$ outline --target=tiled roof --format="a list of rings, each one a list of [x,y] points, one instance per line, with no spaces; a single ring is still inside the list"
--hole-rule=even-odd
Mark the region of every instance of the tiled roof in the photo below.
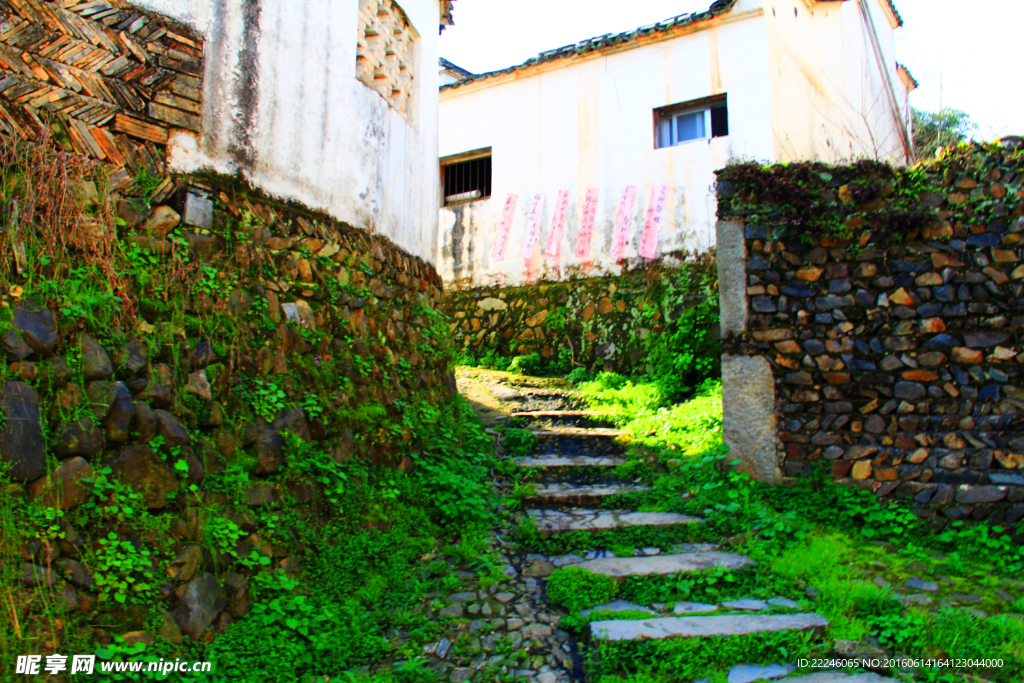
[[[439,66],[441,70],[450,72],[454,75],[458,75],[461,78],[473,77],[475,75],[447,60],[443,58],[439,58]]]
[[[893,0],[886,0],[886,1],[897,21],[898,26],[903,26],[904,23],[895,5]]]
[[[658,33],[666,32],[710,20],[716,16],[729,12],[738,0],[715,0],[706,11],[681,15],[627,32],[616,34],[607,34],[544,52],[537,56],[521,64],[495,71],[470,76],[457,82],[441,86],[442,91],[457,88],[470,83],[528,68],[543,63],[576,56],[631,42]]]
[[[440,31],[443,31],[446,26],[453,25],[454,23],[452,16],[453,4],[454,0],[442,0],[441,5],[441,12]]]
[[[897,63],[897,71],[900,73],[905,75],[912,85],[912,89],[917,89],[920,85],[916,78],[912,75],[907,67],[903,64]]]

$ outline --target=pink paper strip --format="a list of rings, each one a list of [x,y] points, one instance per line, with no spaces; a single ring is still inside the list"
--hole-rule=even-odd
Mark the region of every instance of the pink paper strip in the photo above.
[[[547,246],[545,253],[549,256],[556,257],[559,255],[559,249],[568,213],[570,193],[566,190],[560,190],[558,193]]]
[[[631,216],[637,190],[636,185],[629,185],[624,189],[618,210],[611,253],[614,259],[618,260],[624,258],[631,221]]]
[[[575,253],[576,258],[587,261],[590,256],[591,239],[595,224],[595,219],[600,190],[591,188],[587,190],[584,201],[582,216],[580,223]]]
[[[500,261],[504,260],[511,225],[518,200],[518,195],[512,194],[508,194],[503,211],[502,218],[492,251],[492,259],[496,261]]]
[[[533,250],[539,235],[539,227],[542,220],[542,216],[544,196],[541,192],[534,195],[528,214],[524,239],[521,247],[520,256],[525,260],[530,260],[533,255]]]
[[[652,187],[651,198],[649,203],[639,249],[640,256],[651,259],[656,258],[658,240],[668,194],[668,187],[663,185],[656,185]]]

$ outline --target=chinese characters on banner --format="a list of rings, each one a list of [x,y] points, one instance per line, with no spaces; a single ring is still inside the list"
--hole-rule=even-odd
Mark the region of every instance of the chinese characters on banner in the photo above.
[[[559,255],[559,249],[562,236],[567,218],[570,194],[568,190],[560,190],[558,193],[547,246],[545,252],[547,256],[556,257]]]
[[[631,216],[637,190],[636,185],[629,185],[624,189],[617,214],[611,254],[617,260],[624,258],[631,221]]]
[[[658,240],[668,194],[668,187],[663,185],[654,185],[652,188],[651,197],[640,242],[639,253],[641,257],[652,259],[656,257]]]
[[[492,259],[496,261],[503,261],[509,237],[510,228],[514,215],[518,200],[518,195],[512,194],[508,194],[503,211],[502,218],[492,251]]]
[[[534,246],[538,238],[539,232],[539,228],[542,217],[544,198],[543,193],[536,193],[533,198],[528,214],[524,239],[521,247],[520,256],[525,260],[529,261],[532,257]]]
[[[591,240],[595,224],[595,219],[599,194],[600,190],[591,188],[587,190],[584,201],[583,210],[580,222],[578,235],[575,252],[576,258],[586,261],[589,260],[590,252]]]

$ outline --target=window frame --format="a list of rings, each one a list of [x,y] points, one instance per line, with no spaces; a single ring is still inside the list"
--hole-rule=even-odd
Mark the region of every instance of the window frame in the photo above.
[[[717,137],[725,137],[729,136],[728,125],[728,107],[727,94],[721,94],[660,107],[653,110],[653,137],[655,149],[668,149],[696,142],[709,141]],[[671,116],[673,136],[675,135],[677,116],[696,113],[704,112],[705,137],[690,139],[665,145],[661,144],[661,129],[663,119]],[[718,135],[714,135],[714,129],[712,109],[724,108],[726,112],[726,133]]]
[[[482,201],[490,198],[493,194],[493,158],[492,147],[485,147],[439,158],[440,202],[442,207],[456,206],[477,201]],[[488,184],[491,190],[489,194],[484,195],[481,190],[481,197],[470,197],[449,201],[445,186],[445,173],[446,167],[486,158],[491,160]]]

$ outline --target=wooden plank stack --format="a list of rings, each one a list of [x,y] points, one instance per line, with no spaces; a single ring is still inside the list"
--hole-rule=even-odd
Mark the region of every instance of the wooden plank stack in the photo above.
[[[164,177],[153,198],[158,202],[176,189],[163,164],[161,153],[171,129],[180,128],[199,133],[201,124],[203,45],[201,36],[169,20],[125,5],[119,0],[0,0],[0,133],[33,137],[48,127],[54,140],[63,148],[113,165],[112,190],[129,186],[140,171]]]

